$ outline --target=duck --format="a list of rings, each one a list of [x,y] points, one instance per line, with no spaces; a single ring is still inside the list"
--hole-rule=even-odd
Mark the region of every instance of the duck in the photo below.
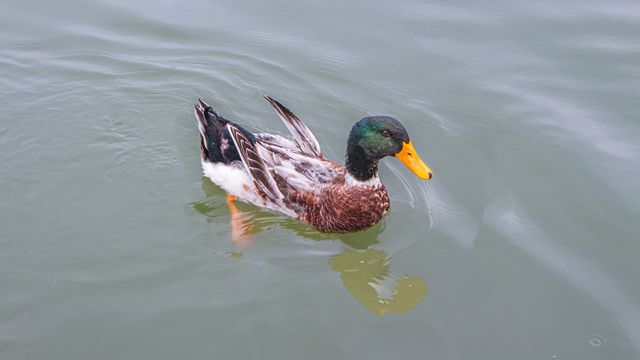
[[[316,138],[309,128],[295,115],[281,103],[268,96],[262,96],[273,109],[291,134],[291,138],[271,133],[254,133],[220,115],[208,104],[201,99],[193,106],[200,137],[200,157],[204,175],[227,192],[227,204],[239,199],[257,206],[275,211],[303,222],[324,233],[346,233],[364,230],[378,223],[390,209],[390,197],[378,174],[379,161],[386,157],[396,157],[420,179],[429,180],[434,174],[417,153],[405,127],[395,118],[388,116],[366,116],[353,125],[348,136],[344,165],[330,160],[326,159]]]

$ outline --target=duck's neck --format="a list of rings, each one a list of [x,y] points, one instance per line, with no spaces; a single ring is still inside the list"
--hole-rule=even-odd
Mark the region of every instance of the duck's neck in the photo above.
[[[356,180],[363,182],[378,178],[378,160],[372,160],[365,156],[364,151],[357,145],[348,144],[345,164],[348,174]]]

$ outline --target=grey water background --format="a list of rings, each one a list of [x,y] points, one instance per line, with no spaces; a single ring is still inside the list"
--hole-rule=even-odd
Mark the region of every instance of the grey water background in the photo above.
[[[0,10],[0,359],[636,359],[640,357],[640,81],[640,3],[634,0],[592,1],[304,1],[4,1]],[[389,114],[404,122],[418,151],[436,174],[431,182],[421,182],[395,159],[383,160],[380,176],[392,195],[392,210],[380,225],[356,235],[323,236],[294,221],[245,204],[237,205],[252,226],[252,245],[238,246],[231,238],[230,214],[222,191],[202,176],[192,104],[199,96],[213,104],[219,112],[257,131],[287,132],[259,94],[267,94],[283,102],[312,128],[329,158],[341,162],[350,125],[367,114]]]

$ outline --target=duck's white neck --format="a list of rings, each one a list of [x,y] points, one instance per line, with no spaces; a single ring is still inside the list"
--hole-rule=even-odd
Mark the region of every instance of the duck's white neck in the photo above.
[[[382,186],[382,184],[377,174],[369,179],[364,181],[362,181],[358,180],[348,173],[345,176],[345,185],[350,186],[376,187]]]

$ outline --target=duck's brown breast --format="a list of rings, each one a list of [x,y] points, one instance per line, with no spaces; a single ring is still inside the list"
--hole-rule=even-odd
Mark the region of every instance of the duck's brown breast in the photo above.
[[[351,232],[365,229],[377,223],[390,208],[390,201],[387,191],[381,184],[377,186],[346,186],[338,184],[332,184],[324,188],[320,194],[308,199],[309,205],[301,216],[301,220],[309,223],[321,231],[328,232]]]

